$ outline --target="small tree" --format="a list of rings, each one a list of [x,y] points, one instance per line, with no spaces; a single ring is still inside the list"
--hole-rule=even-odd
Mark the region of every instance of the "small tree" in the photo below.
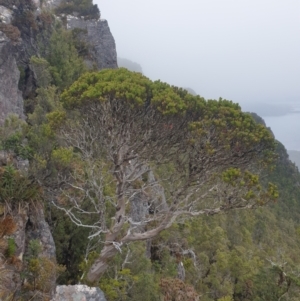
[[[212,215],[234,209],[249,209],[263,204],[277,197],[276,187],[271,184],[264,188],[260,187],[258,173],[270,163],[274,145],[273,137],[264,126],[256,124],[250,115],[243,113],[238,105],[222,99],[206,101],[198,96],[192,96],[186,91],[158,81],[153,82],[140,74],[123,69],[85,74],[66,91],[62,95],[62,101],[67,111],[56,111],[47,115],[51,128],[55,130],[61,147],[53,151],[52,158],[57,170],[58,185],[51,193],[56,192],[56,200],[52,202],[67,214],[75,224],[91,228],[90,238],[99,237],[104,240],[102,251],[87,273],[87,280],[92,282],[97,280],[107,268],[109,261],[126,243],[154,238],[163,230],[168,228],[177,220],[200,215]]]
[[[50,39],[49,51],[47,56],[47,60],[50,64],[49,69],[53,79],[53,83],[61,90],[65,89],[67,87],[76,80],[77,80],[80,75],[86,71],[83,61],[78,55],[76,48],[75,49],[72,33],[61,28],[57,28],[53,33]],[[41,58],[38,63],[36,57],[33,62],[41,64],[43,60]]]

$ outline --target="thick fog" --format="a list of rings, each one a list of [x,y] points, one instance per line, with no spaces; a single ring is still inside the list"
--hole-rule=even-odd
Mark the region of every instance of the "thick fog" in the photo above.
[[[107,19],[116,43],[118,56],[131,60],[140,64],[145,75],[154,80],[159,79],[178,86],[189,87],[205,98],[217,98],[222,97],[240,103],[244,110],[255,111],[263,117],[272,128],[279,123],[287,131],[282,133],[275,131],[275,135],[289,148],[300,149],[300,138],[292,146],[283,140],[289,131],[289,125],[281,123],[281,116],[290,114],[300,106],[300,0],[248,0],[244,1],[232,0],[154,0],[150,1],[132,0],[95,0],[101,11],[101,17]],[[297,124],[300,132],[300,114],[293,113],[293,117]],[[295,135],[295,129],[291,134]]]

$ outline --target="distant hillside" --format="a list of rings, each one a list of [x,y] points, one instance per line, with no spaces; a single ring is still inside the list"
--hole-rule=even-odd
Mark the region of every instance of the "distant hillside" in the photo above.
[[[185,89],[191,94],[195,96],[196,95],[198,94],[191,88],[187,87],[183,88]]]
[[[290,150],[287,151],[289,156],[290,160],[296,164],[299,169],[300,169],[300,151]]]
[[[142,68],[139,64],[130,60],[123,58],[118,57],[117,59],[118,65],[119,67],[123,67],[128,69],[128,70],[136,72],[143,73]]]
[[[143,71],[141,65],[128,59],[124,58],[117,57],[118,67],[123,67],[131,71],[138,72],[143,74]],[[188,91],[190,94],[194,95],[194,96],[198,94],[191,88],[187,87],[183,88]]]

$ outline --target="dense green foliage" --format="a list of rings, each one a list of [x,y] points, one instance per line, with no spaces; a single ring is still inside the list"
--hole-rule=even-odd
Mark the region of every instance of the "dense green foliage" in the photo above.
[[[129,300],[149,298],[155,300],[167,290],[160,287],[160,279],[168,279],[177,275],[178,257],[183,262],[186,272],[185,281],[194,287],[203,300],[274,300],[282,297],[282,300],[297,300],[299,293],[296,273],[298,264],[294,254],[300,244],[297,221],[292,222],[287,219],[278,219],[277,215],[286,205],[282,196],[276,204],[258,211],[239,212],[213,217],[200,217],[191,222],[179,223],[153,241],[149,259],[135,252],[146,252],[142,242],[138,248],[130,244],[128,251],[124,250],[111,264],[105,276],[101,278],[100,286],[106,293],[109,300]],[[62,96],[67,110],[84,105],[86,101],[105,101],[106,97],[112,98],[117,97],[129,102],[129,105],[143,106],[143,99],[150,95],[154,98],[153,105],[159,109],[163,115],[183,115],[188,108],[182,98],[191,101],[192,109],[196,107],[203,109],[204,122],[194,124],[193,128],[201,135],[201,130],[212,123],[221,129],[228,125],[229,137],[240,127],[250,126],[249,132],[243,130],[240,136],[241,143],[228,146],[239,148],[237,152],[241,151],[239,147],[248,147],[256,141],[255,128],[263,130],[263,126],[256,128],[250,116],[238,115],[237,107],[225,101],[213,102],[198,97],[194,102],[190,95],[183,91],[158,82],[152,85],[145,77],[135,74],[130,80],[125,71],[116,73],[108,71],[102,73],[87,75],[71,87],[68,93]],[[280,192],[284,196],[284,181],[290,181],[294,195],[296,179],[290,178],[290,173],[293,169],[292,164],[278,160],[275,169],[268,177],[281,187]],[[55,127],[61,124],[55,112],[48,118]],[[235,180],[235,174],[226,173],[225,181]],[[153,288],[147,293],[141,281],[145,281]],[[295,200],[294,214],[300,211]],[[224,115],[228,118],[226,124],[221,122]],[[277,153],[283,155],[286,151],[277,149]],[[254,185],[258,179],[251,177]],[[186,251],[191,249],[196,257]],[[221,135],[217,139],[224,139]],[[283,273],[288,276],[282,278]],[[82,271],[86,268],[81,265]],[[222,114],[218,113],[221,108]],[[72,241],[77,238],[73,236]],[[277,241],[281,242],[279,247]],[[141,269],[137,268],[141,264]]]
[[[16,244],[14,239],[13,238],[9,238],[8,240],[8,244],[6,252],[6,256],[10,258],[11,257],[15,255],[16,248]]]
[[[24,34],[41,30],[43,24],[48,24],[49,45],[39,45],[40,56],[31,56],[30,66],[35,75],[37,88],[27,103],[27,124],[12,115],[0,129],[0,150],[10,155],[11,161],[0,167],[0,218],[5,210],[12,211],[22,205],[34,204],[43,195],[45,211],[56,244],[58,264],[64,265],[58,283],[73,284],[85,281],[85,275],[104,248],[105,233],[88,238],[97,232],[84,227],[79,227],[78,217],[82,223],[112,229],[116,220],[117,184],[112,171],[118,168],[109,158],[107,144],[114,150],[118,149],[117,141],[125,136],[129,142],[144,141],[138,150],[141,159],[146,158],[156,177],[163,183],[167,204],[178,211],[186,195],[176,195],[177,205],[172,197],[182,183],[196,185],[200,179],[207,182],[194,194],[195,198],[214,185],[219,185],[220,195],[214,192],[187,209],[196,211],[221,209],[221,214],[215,215],[213,210],[189,220],[186,216],[180,217],[169,227],[147,241],[125,242],[111,261],[98,283],[109,301],[195,300],[198,294],[201,301],[261,301],[270,300],[295,301],[300,299],[299,257],[300,239],[300,176],[297,168],[290,162],[283,146],[277,142],[274,157],[274,139],[259,117],[243,113],[238,105],[224,99],[210,100],[192,95],[185,90],[158,81],[154,82],[140,74],[123,69],[86,73],[81,56],[86,52],[86,46],[79,43],[74,32],[67,32],[59,25],[54,26],[52,18],[45,14],[39,20],[32,16],[30,2],[16,0],[7,2],[23,5],[14,23]],[[25,259],[28,290],[48,290],[47,276],[56,274],[57,268],[50,260],[40,256],[39,242],[32,239],[29,243],[29,251]],[[75,1],[63,1],[57,12],[62,14],[77,13],[85,18],[99,18],[99,11],[92,1]],[[144,174],[130,184],[135,193],[144,189],[146,194],[154,193],[147,185],[149,174]],[[81,212],[75,212],[73,221],[52,204],[71,210],[71,198],[81,201]],[[14,166],[16,158],[29,159],[28,172],[20,172]],[[14,240],[10,239],[5,249],[6,257],[13,257],[15,250]],[[128,233],[129,225],[124,222],[124,226],[114,240],[119,243]],[[95,214],[85,214],[99,204],[95,202],[100,195],[106,202]],[[145,232],[156,227],[160,220],[156,219],[146,225]],[[243,208],[244,203],[237,203],[240,198],[252,206],[246,211],[230,209]],[[71,145],[72,138],[83,137],[77,145]],[[153,217],[158,209],[150,207],[148,217]],[[163,151],[158,155],[148,150],[156,148]],[[265,169],[262,177],[257,176],[258,169]],[[126,214],[131,212],[127,201]],[[192,178],[200,173],[206,177]],[[162,164],[154,165],[157,157]],[[128,128],[135,130],[126,136]],[[100,134],[94,143],[94,133]],[[169,147],[168,141],[177,141]],[[66,188],[67,181],[74,185]],[[90,148],[83,148],[85,141]],[[79,132],[87,135],[76,136]],[[108,140],[113,134],[115,139]]]
[[[239,106],[222,99],[218,101],[207,101],[198,96],[192,96],[185,91],[158,81],[154,83],[140,74],[121,69],[119,70],[105,70],[99,73],[89,73],[84,75],[67,90],[61,96],[64,107],[47,115],[47,121],[53,131],[57,133],[65,147],[52,151],[52,159],[60,160],[60,167],[67,163],[69,171],[65,174],[62,168],[58,172],[59,176],[64,173],[65,182],[70,176],[79,186],[84,180],[87,184],[92,180],[103,181],[93,172],[93,179],[89,178],[89,168],[98,164],[101,157],[109,162],[110,158],[105,156],[118,149],[117,134],[115,140],[109,142],[112,134],[122,130],[122,136],[126,137],[126,123],[131,120],[131,134],[126,142],[129,146],[139,140],[139,134],[135,127],[143,130],[143,140],[147,137],[148,125],[151,121],[141,119],[142,115],[157,116],[151,123],[151,140],[147,140],[147,150],[135,148],[132,152],[138,152],[140,160],[148,158],[153,170],[163,177],[168,178],[172,174],[173,187],[165,186],[173,216],[177,213],[183,201],[177,196],[177,205],[172,209],[172,194],[176,194],[173,189],[178,189],[182,186],[195,185],[198,173],[206,176],[206,185],[210,185],[220,180],[223,184],[222,189],[229,191],[232,202],[220,204],[220,209],[211,207],[210,198],[194,207],[196,211],[202,212],[226,211],[236,207],[244,207],[243,203],[236,200],[240,197],[254,206],[263,204],[278,197],[275,185],[269,184],[265,191],[260,184],[259,179],[252,171],[269,163],[272,154],[273,142],[272,135],[265,127],[254,122],[250,115],[242,113]],[[187,178],[175,178],[172,168],[170,174],[165,165],[155,170],[155,161],[163,153],[166,160],[178,172],[190,174]],[[100,145],[95,144],[85,149],[85,136],[72,136],[77,133],[86,133],[94,141],[94,137],[85,126],[87,123],[95,127],[93,134],[99,139]],[[85,210],[88,210],[88,198],[68,189],[68,195],[62,194],[59,200],[67,205],[69,196],[82,198]],[[178,143],[173,145],[173,149],[177,148],[176,152],[168,150],[168,138],[181,133],[180,139],[184,146],[182,151]],[[114,162],[107,164],[100,162],[99,169],[107,169],[107,173],[113,175],[110,169]],[[105,220],[110,221],[115,212],[102,207],[107,214]],[[161,153],[156,153],[155,145],[160,138]],[[114,111],[104,111],[117,105],[118,115],[114,115]],[[254,164],[251,171],[246,170],[250,161]],[[92,195],[99,193],[90,186],[89,190]],[[79,220],[79,216],[72,212],[73,221]],[[203,155],[198,162],[198,157],[192,157],[199,152]],[[109,223],[101,224],[105,228],[113,227]],[[82,179],[80,175],[82,168],[86,174]],[[130,240],[130,238],[119,236],[119,239]],[[104,198],[110,199],[113,195],[106,196],[104,191]],[[105,145],[109,145],[113,149],[104,149]],[[148,231],[155,226],[148,224]],[[94,111],[97,115],[88,119]],[[68,144],[74,140],[77,144]],[[207,166],[203,162],[203,157],[207,162]],[[130,211],[130,205],[124,212]],[[97,152],[91,153],[95,147]],[[84,185],[81,189],[87,189]],[[118,104],[114,103],[117,98]]]
[[[14,151],[12,152],[23,159],[29,159],[32,155],[32,151],[26,142],[25,136],[26,134],[26,122],[22,121],[15,115],[10,115],[6,120],[4,124],[0,129],[0,150],[9,151]]]

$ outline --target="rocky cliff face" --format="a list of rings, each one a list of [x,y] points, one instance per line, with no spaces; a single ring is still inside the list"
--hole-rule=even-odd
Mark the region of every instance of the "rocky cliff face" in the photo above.
[[[14,113],[23,118],[23,102],[22,95],[26,97],[35,91],[33,74],[30,69],[29,60],[32,55],[38,55],[38,47],[33,35],[21,34],[21,38],[16,38],[12,40],[12,33],[9,38],[0,25],[0,125],[10,113]],[[82,18],[70,15],[67,16],[63,15],[59,17],[67,19],[66,25],[68,29],[80,29],[82,32],[81,38],[88,47],[88,56],[85,60],[88,67],[95,68],[100,70],[106,68],[117,68],[117,58],[115,41],[110,31],[107,21],[102,19],[98,20],[85,20]],[[14,14],[18,13],[18,6],[12,5],[10,1],[2,0],[0,3],[0,24],[5,25],[11,24]],[[47,0],[42,2],[39,0],[32,0],[36,7],[35,15],[39,15],[42,9],[53,9],[61,3],[61,0]],[[19,66],[25,73],[25,84],[20,92],[18,86],[20,75]]]
[[[117,68],[117,56],[115,42],[110,30],[109,26],[107,21],[103,19],[97,20],[87,20],[69,15],[67,18],[67,28],[70,29],[78,28],[86,32],[87,34],[82,36],[85,42],[89,45],[89,49],[90,59],[86,59],[86,63],[92,68],[94,62],[99,70],[107,68]]]
[[[18,69],[14,53],[14,47],[11,41],[7,38],[5,34],[0,31],[0,126],[8,115],[8,114],[13,113],[17,114],[19,117],[23,118],[23,103],[22,94],[18,87],[20,72]]]
[[[28,267],[29,242],[35,241],[39,242],[41,253],[38,255],[45,261],[55,263],[56,259],[55,258],[55,246],[49,226],[46,222],[45,219],[42,208],[37,208],[33,216],[30,208],[21,208],[18,213],[13,213],[12,218],[16,226],[16,232],[8,238],[13,240],[16,246],[15,257],[0,265],[6,271],[6,281],[8,284],[5,289],[9,292],[15,292],[16,296],[22,294],[32,298],[31,292],[23,292],[22,282],[24,281],[21,277],[22,272],[24,277],[24,268]],[[43,293],[53,296],[56,284],[56,273],[54,269],[49,269],[46,281],[44,282],[46,290]],[[0,215],[2,221],[4,217]],[[29,281],[25,277],[25,282]],[[37,286],[36,293],[39,289]]]
[[[84,42],[89,46],[89,58],[86,58],[86,62],[89,67],[95,67],[100,70],[107,68],[117,68],[117,57],[115,41],[108,25],[108,23],[105,19],[93,20],[86,20],[81,17],[77,17],[74,15],[70,15],[64,16],[61,17],[66,18],[67,22],[67,29],[81,29],[84,33],[81,37]],[[53,9],[57,7],[61,4],[62,0],[46,0],[43,6],[47,8]],[[41,7],[40,0],[35,0],[38,6]]]
[[[24,30],[11,25],[16,15],[22,15],[24,8],[19,2],[8,0],[0,0],[0,127],[9,114],[15,114],[24,119],[24,98],[35,93],[36,85],[36,79],[29,62],[32,55],[40,56],[36,37],[43,32],[32,34],[32,28],[24,26]],[[43,209],[36,207],[34,213],[29,206],[11,215],[17,228],[11,236],[16,246],[16,265],[5,265],[5,270],[9,271],[5,277],[9,296],[11,292],[19,293],[26,280],[20,278],[20,273],[25,265],[24,261],[27,257],[30,242],[38,241],[41,249],[40,255],[49,267],[50,262],[55,262],[55,246],[50,229],[45,220]],[[106,20],[85,20],[79,17],[69,15],[67,16],[59,16],[65,19],[67,28],[72,29],[78,28],[82,34],[82,39],[88,47],[88,56],[85,60],[89,67],[98,69],[109,68],[117,68],[117,59],[115,42]],[[58,288],[56,300],[79,300],[101,300],[105,301],[103,294],[99,289],[91,290],[84,288]],[[62,0],[32,0],[33,6],[33,18],[40,16],[43,9],[50,11],[60,4]],[[55,287],[56,274],[48,275],[48,294],[53,295]],[[0,156],[0,167],[8,165],[9,155],[1,151]],[[5,219],[5,215],[0,209],[0,220]],[[0,276],[0,301],[1,299],[1,287],[2,281]],[[5,264],[0,257],[0,267]],[[31,1],[25,1],[26,5]],[[50,39],[46,36],[45,41]],[[69,296],[74,295],[74,299]]]
[[[54,294],[56,283],[56,271],[55,264],[56,250],[52,235],[49,226],[45,220],[42,204],[39,201],[31,204],[20,202],[16,208],[13,201],[10,205],[0,203],[0,270],[4,271],[0,276],[0,299],[9,300],[12,291],[17,299],[20,295],[27,296],[24,298],[31,298],[33,293],[43,294],[39,292],[38,284],[34,292],[31,290],[27,291],[23,284],[27,282],[27,289],[32,283],[32,274],[29,267],[35,261],[31,261],[33,243],[36,243],[40,260],[38,264],[44,263],[44,266],[47,270],[47,279],[43,283],[46,289],[43,293],[50,295]],[[12,153],[4,151],[0,151],[0,167],[2,171],[6,167],[13,165],[22,175],[22,177],[26,176],[28,168],[28,160],[24,160],[14,157]],[[7,252],[9,252],[7,248],[9,241],[14,245],[14,252],[8,256]],[[24,280],[20,277],[22,273]]]

